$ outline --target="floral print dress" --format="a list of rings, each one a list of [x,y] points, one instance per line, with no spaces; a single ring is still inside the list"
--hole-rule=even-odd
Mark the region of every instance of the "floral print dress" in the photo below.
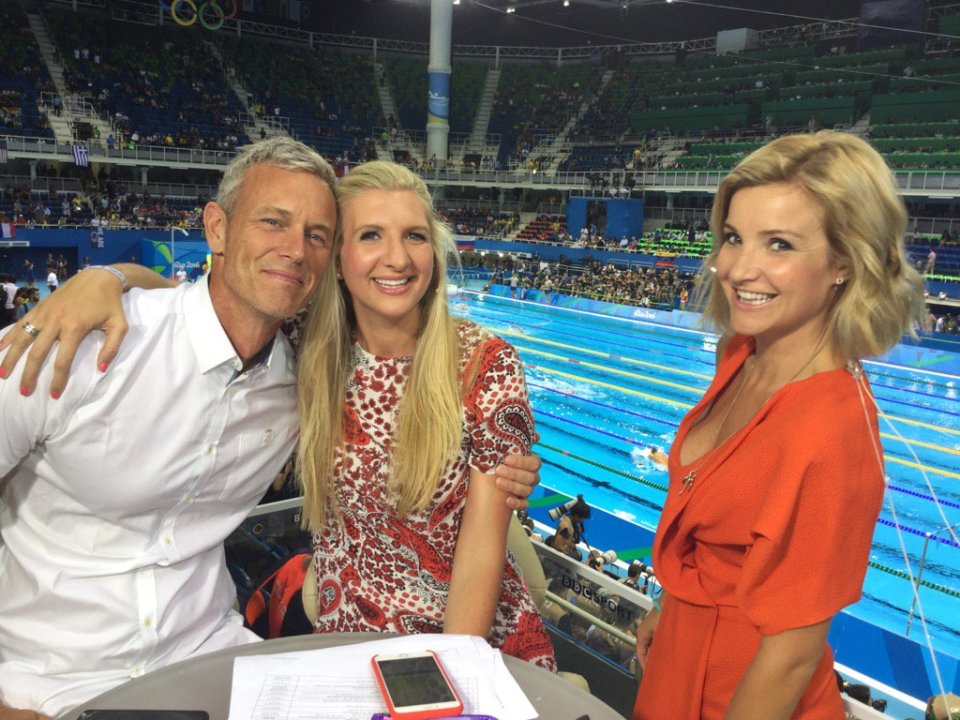
[[[527,452],[537,439],[520,361],[511,345],[471,322],[463,322],[459,327],[461,377],[473,378],[464,394],[464,429],[460,453],[445,472],[427,509],[401,518],[387,492],[396,413],[413,358],[381,358],[370,354],[354,343],[353,373],[347,387],[344,411],[344,444],[336,460],[337,500],[343,524],[333,521],[313,539],[318,585],[317,632],[379,631],[405,633],[441,633],[457,539],[466,500],[471,467],[489,475],[510,451]],[[488,641],[507,653],[555,671],[556,667],[551,643],[513,558],[508,553],[497,610]]]

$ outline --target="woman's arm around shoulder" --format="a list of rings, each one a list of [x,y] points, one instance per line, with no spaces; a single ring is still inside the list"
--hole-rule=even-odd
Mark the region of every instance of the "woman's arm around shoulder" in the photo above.
[[[30,395],[35,388],[40,369],[55,342],[59,340],[50,392],[55,399],[63,393],[78,346],[87,335],[100,329],[106,334],[96,362],[99,369],[105,371],[116,355],[128,327],[121,303],[122,291],[132,287],[151,289],[176,286],[175,282],[164,278],[146,267],[134,264],[118,264],[109,267],[115,270],[92,267],[80,272],[43,300],[0,338],[0,349],[9,348],[0,367],[0,379],[8,377],[26,352],[26,357],[21,383],[25,394]],[[36,329],[33,333],[26,332],[25,328],[31,325]]]

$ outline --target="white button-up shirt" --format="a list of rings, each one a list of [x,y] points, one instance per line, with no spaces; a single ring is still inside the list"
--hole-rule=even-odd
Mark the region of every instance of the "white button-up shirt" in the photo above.
[[[119,355],[105,374],[94,368],[100,340],[93,335],[81,345],[64,397],[54,402],[45,391],[51,380],[52,362],[46,363],[34,397],[19,396],[19,370],[0,384],[0,617],[0,703],[57,714],[129,679],[187,657],[254,640],[231,607],[236,593],[224,561],[223,541],[253,508],[291,452],[297,436],[294,361],[287,340],[278,336],[267,359],[245,372],[214,311],[206,279],[171,290],[132,291],[123,298],[130,328]]]

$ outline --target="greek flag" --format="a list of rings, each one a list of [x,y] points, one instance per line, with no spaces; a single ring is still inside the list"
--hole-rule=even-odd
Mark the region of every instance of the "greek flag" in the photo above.
[[[88,150],[86,146],[81,144],[75,144],[72,149],[75,165],[81,167],[88,167],[89,163],[88,156]]]

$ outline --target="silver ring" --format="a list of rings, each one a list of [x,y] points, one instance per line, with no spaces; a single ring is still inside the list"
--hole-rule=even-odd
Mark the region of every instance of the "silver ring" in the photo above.
[[[26,320],[23,324],[23,331],[30,335],[35,339],[40,333],[40,329],[31,323]]]

